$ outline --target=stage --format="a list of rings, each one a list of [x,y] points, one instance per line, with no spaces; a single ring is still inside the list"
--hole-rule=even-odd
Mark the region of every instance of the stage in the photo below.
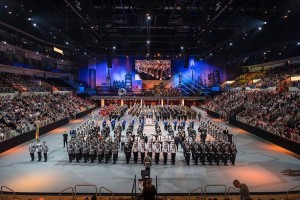
[[[176,165],[171,165],[170,160],[167,165],[162,165],[162,155],[160,161],[160,165],[152,165],[151,170],[151,175],[154,179],[157,174],[158,180],[158,193],[188,193],[192,190],[200,186],[204,187],[209,184],[224,184],[228,187],[232,186],[232,180],[237,179],[247,184],[251,192],[283,192],[299,184],[300,180],[300,176],[293,176],[293,170],[298,170],[299,175],[300,163],[299,159],[295,155],[288,151],[232,126],[228,126],[229,131],[233,132],[238,152],[235,166],[200,165],[196,166],[191,162],[190,166],[186,166],[180,146],[179,151],[176,156]],[[125,157],[123,152],[119,152],[119,159],[115,165],[111,163],[107,164],[88,163],[69,163],[68,158],[67,149],[63,148],[63,138],[62,133],[91,116],[90,114],[83,118],[76,120],[41,137],[41,141],[46,141],[50,149],[48,156],[48,162],[30,161],[30,157],[28,149],[30,142],[23,144],[4,153],[0,154],[0,184],[11,188],[17,192],[52,193],[58,193],[65,188],[89,184],[96,185],[98,188],[102,186],[111,190],[115,193],[131,193],[132,185],[135,174],[139,179],[141,170],[145,167],[141,164],[133,164],[132,160],[130,164],[125,164]],[[221,187],[209,188],[208,192],[215,193],[220,193],[225,190]],[[149,135],[154,132],[154,126],[145,126],[145,133]],[[83,188],[78,192],[93,192],[93,190],[88,188]],[[216,122],[227,125],[216,119],[212,119]],[[195,121],[195,128],[198,128],[198,121]],[[161,122],[163,135],[166,135]],[[129,117],[126,113],[124,118],[128,119]],[[139,121],[135,118],[136,123]]]

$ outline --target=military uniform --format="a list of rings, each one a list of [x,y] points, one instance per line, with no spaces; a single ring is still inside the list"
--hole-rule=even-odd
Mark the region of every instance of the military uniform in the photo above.
[[[163,151],[164,165],[168,164],[167,163],[168,156],[169,148],[167,143],[164,143],[162,151]]]
[[[118,156],[118,148],[116,144],[115,145],[114,144],[112,148],[113,158],[113,164],[117,164],[116,163]]]
[[[68,148],[69,162],[72,162],[73,161],[73,157],[74,149],[72,144],[70,143],[69,142]]]
[[[31,162],[32,160],[33,162],[35,157],[34,154],[36,150],[36,148],[34,144],[30,144],[29,146],[29,150],[31,158]]]
[[[103,159],[104,155],[104,149],[101,143],[100,142],[97,146],[96,152],[97,154],[98,159],[98,163],[101,163]]]
[[[134,163],[137,164],[138,158],[138,150],[137,143],[134,143],[134,145],[132,149],[133,154],[134,158]]]
[[[49,149],[47,144],[46,144],[44,140],[42,147],[42,151],[44,158],[44,162],[47,162],[47,157],[48,159],[47,154]]]
[[[42,157],[42,146],[39,142],[36,144],[36,148],[38,156],[38,161],[41,161]]]

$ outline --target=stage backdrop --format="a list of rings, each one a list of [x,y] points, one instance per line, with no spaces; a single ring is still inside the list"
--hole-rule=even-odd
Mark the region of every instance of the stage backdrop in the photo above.
[[[166,83],[165,87],[176,87],[179,83],[179,73],[181,73],[182,79],[185,82],[194,82],[202,86],[211,87],[218,86],[223,82],[236,75],[236,73],[231,70],[230,74],[226,71],[224,67],[210,65],[210,64],[203,61],[198,61],[191,57],[190,56],[188,69],[184,67],[184,59],[172,59],[174,60],[165,59],[166,63],[171,62],[171,69],[166,73],[171,73],[171,77],[165,78],[169,80],[157,77],[158,80],[143,80],[135,66],[136,60],[143,60],[140,58],[136,58],[124,56],[112,58],[112,68],[107,68],[107,60],[89,60],[85,66],[79,66],[78,75],[78,81],[87,86],[94,86],[94,76],[96,77],[96,87],[100,90],[112,90],[117,91],[121,88],[126,88],[127,91],[131,90],[150,89],[157,85]]]

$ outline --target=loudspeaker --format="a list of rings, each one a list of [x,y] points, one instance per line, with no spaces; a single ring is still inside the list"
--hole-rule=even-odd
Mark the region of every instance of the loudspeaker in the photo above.
[[[186,54],[184,60],[184,68],[188,68],[189,66],[189,56],[190,55]]]
[[[112,60],[111,55],[108,55],[107,58],[107,66],[108,68],[112,68]]]

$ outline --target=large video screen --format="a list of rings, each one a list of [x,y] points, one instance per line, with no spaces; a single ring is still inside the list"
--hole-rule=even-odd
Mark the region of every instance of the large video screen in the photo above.
[[[135,69],[136,71],[139,75],[142,80],[167,80],[171,78],[171,60],[135,60]]]

